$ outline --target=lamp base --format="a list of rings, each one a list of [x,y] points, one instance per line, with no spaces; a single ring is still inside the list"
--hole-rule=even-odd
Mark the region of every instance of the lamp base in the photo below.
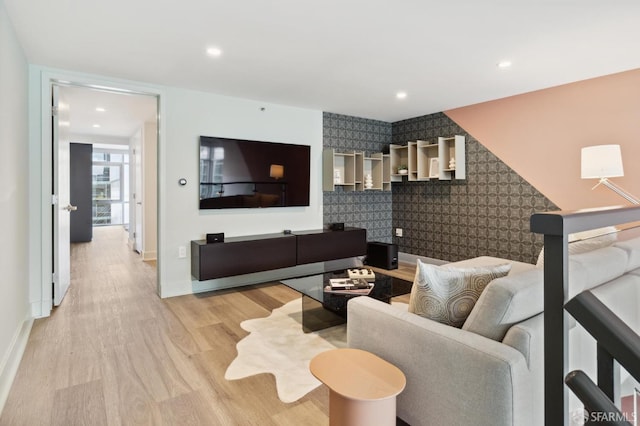
[[[609,181],[607,178],[601,178],[599,182],[592,189],[592,190],[596,188],[601,185],[603,185],[610,189],[631,203],[636,205],[640,205],[640,200],[627,192],[618,186]]]

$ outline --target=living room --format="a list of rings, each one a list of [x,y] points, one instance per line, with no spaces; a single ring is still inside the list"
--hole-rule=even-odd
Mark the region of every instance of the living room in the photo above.
[[[224,232],[228,237],[317,228],[336,221],[369,229],[371,239],[397,243],[402,252],[451,262],[485,254],[533,263],[543,243],[528,231],[528,218],[533,211],[593,207],[620,204],[620,199],[601,188],[591,191],[594,182],[579,179],[580,147],[613,143],[621,145],[626,167],[625,176],[616,180],[632,193],[640,193],[640,172],[631,165],[640,149],[634,138],[639,132],[640,64],[629,61],[609,68],[600,65],[572,80],[565,80],[519,92],[501,88],[503,95],[434,109],[415,104],[407,114],[383,119],[372,114],[348,114],[349,108],[294,106],[280,90],[266,90],[254,98],[226,92],[203,90],[170,82],[152,81],[143,74],[124,76],[106,69],[61,64],[53,57],[39,56],[39,48],[22,36],[33,27],[11,15],[21,11],[16,2],[4,1],[2,7],[3,52],[8,52],[1,65],[11,79],[2,81],[3,103],[3,147],[8,187],[17,189],[3,197],[3,232],[11,247],[2,251],[7,296],[2,307],[7,316],[0,341],[5,365],[11,364],[14,343],[32,318],[45,317],[51,313],[50,284],[44,280],[51,269],[50,250],[46,247],[51,237],[50,206],[46,205],[51,160],[46,148],[46,118],[40,115],[48,98],[48,80],[55,79],[155,94],[161,98],[159,144],[159,295],[164,298],[212,290],[237,284],[232,280],[202,283],[192,279],[189,259],[178,257],[178,248],[211,232]],[[312,147],[310,206],[281,210],[207,212],[197,209],[197,142],[201,135],[304,144]],[[443,182],[402,183],[380,193],[322,193],[320,153],[323,147],[381,152],[386,144],[460,134],[467,136],[468,179],[465,185]],[[623,42],[633,36],[614,32],[609,41],[624,52]],[[584,31],[604,31],[595,21],[584,23]],[[637,5],[628,5],[627,20],[637,15]],[[391,92],[388,109],[395,109],[400,102]],[[480,80],[476,85],[498,85],[492,76],[489,83]],[[396,228],[403,229],[403,237],[393,236]],[[616,18],[615,25],[633,32]],[[187,186],[177,185],[180,178],[186,179]],[[492,68],[499,58],[489,58]],[[258,277],[263,283],[271,277]]]

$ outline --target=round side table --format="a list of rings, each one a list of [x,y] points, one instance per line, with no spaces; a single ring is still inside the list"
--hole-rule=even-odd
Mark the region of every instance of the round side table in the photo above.
[[[354,426],[387,425],[392,426],[396,424],[396,396],[405,388],[406,382],[404,374],[395,366],[373,354],[359,349],[344,348],[331,350],[319,354],[310,361],[310,372],[330,389],[330,426]]]

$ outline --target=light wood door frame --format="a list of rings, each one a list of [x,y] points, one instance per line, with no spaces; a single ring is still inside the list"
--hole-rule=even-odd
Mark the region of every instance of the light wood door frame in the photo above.
[[[164,170],[163,161],[165,135],[163,101],[166,93],[160,88],[122,81],[115,81],[68,72],[43,70],[40,74],[40,99],[32,98],[32,102],[40,102],[39,112],[31,116],[40,126],[40,158],[31,158],[30,165],[33,170],[40,169],[40,173],[30,172],[40,177],[40,209],[32,209],[34,216],[30,221],[31,232],[38,235],[33,238],[34,243],[39,237],[40,251],[30,252],[30,263],[35,273],[39,270],[40,283],[31,280],[30,296],[33,316],[37,318],[49,316],[53,307],[52,290],[53,251],[52,178],[55,168],[52,146],[51,103],[53,85],[72,86],[129,94],[154,96],[157,101],[158,124],[157,153],[157,244],[160,249],[163,240],[164,230],[164,195],[165,182],[162,176]],[[160,296],[163,281],[164,271],[162,260],[162,250],[158,249],[157,260],[157,291]]]

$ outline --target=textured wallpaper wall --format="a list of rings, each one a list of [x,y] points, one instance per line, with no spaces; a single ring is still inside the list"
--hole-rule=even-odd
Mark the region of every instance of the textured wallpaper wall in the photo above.
[[[324,223],[343,222],[348,226],[366,227],[369,241],[396,242],[402,252],[450,261],[455,261],[483,255],[499,257],[534,263],[542,246],[542,239],[529,232],[529,216],[536,211],[557,210],[556,206],[444,114],[439,113],[391,123],[324,112],[323,123],[323,146],[342,151],[356,150],[368,153],[382,152],[389,143],[404,144],[410,140],[435,140],[439,136],[465,135],[466,139],[467,180],[393,183],[393,191],[344,192],[340,187],[334,192],[323,191]],[[404,237],[391,237],[395,227],[403,228]]]
[[[369,241],[391,242],[392,222],[392,197],[390,191],[358,191],[346,192],[340,186],[333,192],[323,191],[323,199],[324,223],[344,222],[346,226],[361,227],[367,229],[367,237]],[[340,152],[351,151],[364,151],[366,156],[381,151],[391,143],[392,124],[386,122],[324,112],[323,117],[323,148],[333,148]]]
[[[466,141],[467,180],[393,183],[393,227],[401,227],[404,231],[404,238],[393,237],[393,242],[398,243],[400,251],[449,261],[456,261],[483,255],[499,257],[534,263],[542,246],[542,238],[529,232],[529,217],[535,211],[557,210],[556,206],[444,114],[438,113],[392,123],[392,143],[403,144],[413,139],[434,140],[439,136],[465,135]]]

